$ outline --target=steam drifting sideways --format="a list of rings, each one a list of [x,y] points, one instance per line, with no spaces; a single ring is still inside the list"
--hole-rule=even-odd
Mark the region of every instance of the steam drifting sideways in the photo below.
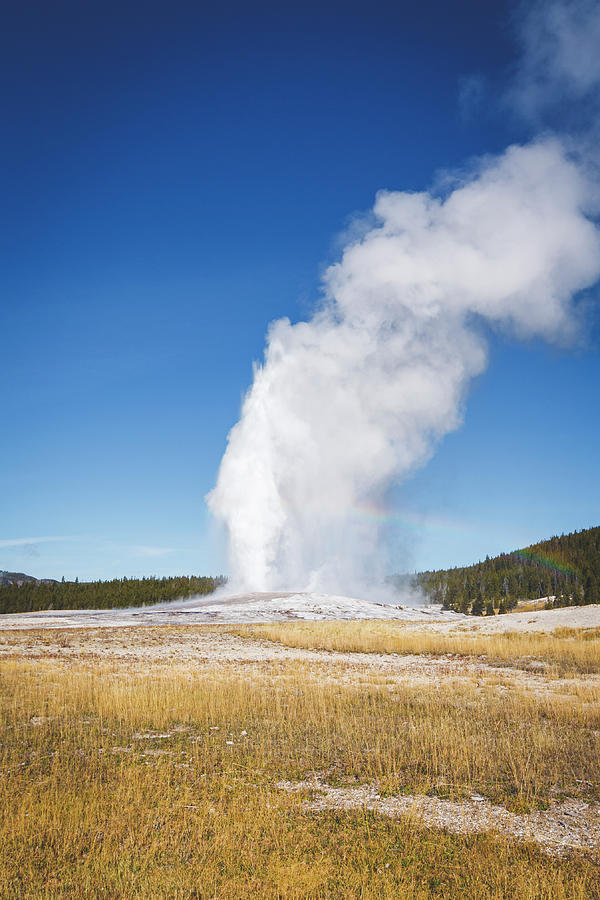
[[[507,327],[519,336],[562,340],[576,330],[572,297],[600,277],[600,234],[590,218],[589,202],[594,193],[584,174],[556,138],[511,147],[500,157],[482,162],[477,171],[442,199],[427,193],[381,192],[375,201],[372,226],[344,249],[341,260],[324,273],[324,304],[308,322],[274,321],[269,330],[264,365],[257,367],[240,419],[231,432],[216,486],[207,499],[212,512],[227,525],[232,576],[241,587],[254,590],[300,589],[343,590],[366,578],[376,578],[381,561],[378,520],[352,513],[379,501],[389,488],[427,460],[439,438],[460,425],[463,401],[470,379],[486,367],[486,346],[477,320]]]
[[[580,103],[577,135],[544,137],[483,159],[442,193],[379,192],[369,220],[324,275],[322,303],[309,321],[292,324],[285,318],[270,325],[263,366],[257,366],[239,421],[231,431],[215,489],[207,497],[212,513],[227,526],[232,582],[241,590],[313,590],[355,593],[360,582],[372,588],[386,570],[380,518],[363,512],[380,506],[390,488],[428,460],[440,438],[460,425],[469,382],[486,367],[485,327],[499,328],[521,338],[539,338],[564,343],[577,334],[577,295],[600,278],[600,233],[594,219],[600,209],[595,121],[581,127],[582,118],[598,118],[600,75],[597,53],[589,53],[589,35],[600,33],[600,4],[594,0],[557,1],[521,7],[518,29],[524,56],[508,95],[513,107],[539,126],[541,113],[556,106],[558,97],[573,110]]]

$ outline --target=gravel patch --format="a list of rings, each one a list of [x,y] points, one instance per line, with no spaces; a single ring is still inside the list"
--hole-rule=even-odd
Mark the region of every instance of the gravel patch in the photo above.
[[[534,842],[550,855],[567,855],[573,852],[597,853],[600,848],[600,802],[586,803],[580,800],[570,799],[557,803],[546,810],[537,810],[527,814],[515,814],[500,806],[494,805],[481,796],[473,795],[471,799],[457,802],[428,796],[408,795],[381,798],[375,786],[363,786],[351,788],[329,786],[317,779],[308,781],[279,783],[278,788],[290,792],[309,792],[319,795],[306,801],[305,807],[315,812],[333,809],[342,810],[363,809],[394,818],[404,816],[414,817],[428,827],[444,829],[456,833],[496,832],[522,842]]]

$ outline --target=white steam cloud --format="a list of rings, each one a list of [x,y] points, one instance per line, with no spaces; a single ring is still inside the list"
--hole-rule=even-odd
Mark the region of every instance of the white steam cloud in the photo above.
[[[600,278],[600,234],[592,219],[594,191],[587,168],[578,164],[558,138],[548,137],[483,160],[444,197],[428,193],[380,192],[368,227],[344,249],[340,261],[325,271],[323,303],[308,322],[275,321],[270,327],[263,366],[258,366],[239,421],[231,431],[216,486],[207,499],[212,512],[227,526],[232,580],[250,590],[301,589],[356,592],[357,581],[376,581],[386,571],[377,516],[367,513],[383,501],[388,489],[427,461],[440,438],[460,425],[464,400],[471,379],[486,367],[486,346],[481,323],[509,330],[518,336],[563,341],[576,332],[576,295]]]
[[[600,84],[600,3],[596,0],[539,0],[533,3],[521,6],[517,18],[517,35],[523,51],[509,99],[522,113],[538,120],[548,108],[569,102],[585,101],[597,107],[597,89]],[[588,104],[587,116],[589,124],[590,109]]]

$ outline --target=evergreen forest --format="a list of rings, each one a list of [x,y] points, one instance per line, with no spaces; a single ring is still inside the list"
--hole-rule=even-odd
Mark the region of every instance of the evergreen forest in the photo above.
[[[171,601],[196,595],[209,594],[226,581],[224,577],[181,576],[167,578],[115,579],[110,581],[76,582],[37,581],[33,579],[24,582],[0,585],[0,614],[56,609],[106,609],[136,607]]]
[[[573,605],[600,603],[600,526],[564,535],[556,536],[528,547],[481,561],[471,566],[418,573],[415,577],[416,583],[429,597],[431,602],[440,603],[447,609],[477,615],[503,613],[515,608],[519,601],[548,597],[546,608]]]

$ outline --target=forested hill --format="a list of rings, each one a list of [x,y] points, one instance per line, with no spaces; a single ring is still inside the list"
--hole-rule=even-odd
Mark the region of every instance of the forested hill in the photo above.
[[[0,585],[0,614],[52,609],[101,609],[122,608],[148,605],[212,592],[226,580],[221,576],[215,577],[182,576],[169,578],[117,579],[111,581],[83,582],[62,582],[42,581],[34,579]]]
[[[465,613],[479,614],[505,611],[515,607],[519,600],[543,597],[556,597],[549,605],[558,606],[600,603],[600,526],[566,535],[556,536],[525,548],[501,555],[467,567],[419,573],[416,577],[418,583],[434,602],[442,603],[446,608]]]

